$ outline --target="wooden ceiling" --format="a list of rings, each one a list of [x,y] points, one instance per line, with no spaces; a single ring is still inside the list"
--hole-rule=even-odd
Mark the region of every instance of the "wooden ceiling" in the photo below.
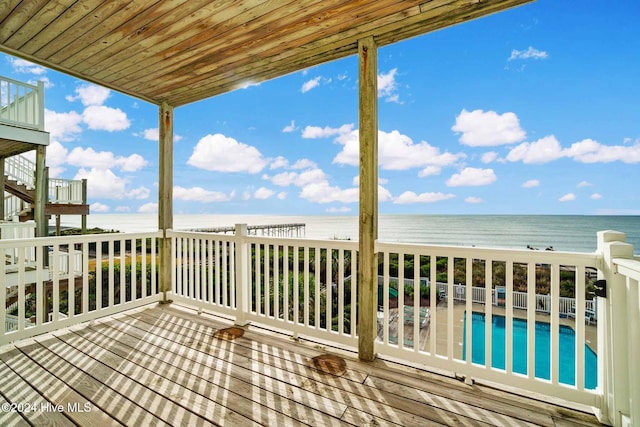
[[[0,0],[0,50],[7,53],[156,104],[164,102],[176,107],[322,63],[357,53],[357,39],[373,35],[379,47],[532,1],[528,0],[374,0],[363,1],[327,0],[150,0],[143,1],[99,0]]]

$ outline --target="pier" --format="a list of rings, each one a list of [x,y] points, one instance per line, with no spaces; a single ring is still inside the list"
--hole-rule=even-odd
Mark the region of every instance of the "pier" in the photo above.
[[[284,237],[305,237],[305,228],[306,224],[302,223],[291,223],[287,224],[278,224],[256,225],[248,225],[247,230],[249,235],[261,236]],[[212,233],[221,233],[225,234],[230,233],[235,233],[235,226],[228,226],[226,227],[221,227],[203,228],[191,229],[188,231]]]

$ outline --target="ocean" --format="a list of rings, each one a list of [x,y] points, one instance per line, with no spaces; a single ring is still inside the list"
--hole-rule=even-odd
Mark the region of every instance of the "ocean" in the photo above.
[[[379,216],[379,237],[380,241],[468,246],[501,247],[523,249],[528,245],[541,249],[552,247],[556,250],[565,251],[592,252],[596,250],[598,230],[614,230],[626,233],[628,243],[634,244],[634,253],[640,253],[640,216],[532,215],[386,215]],[[174,229],[181,230],[229,226],[239,223],[254,225],[296,223],[305,223],[305,237],[313,239],[330,239],[334,238],[358,240],[358,216],[328,216],[220,215],[198,215],[176,214],[174,218]],[[88,227],[97,227],[125,232],[157,231],[157,214],[92,214],[87,217]],[[62,225],[77,227],[80,223],[79,217],[62,216]]]

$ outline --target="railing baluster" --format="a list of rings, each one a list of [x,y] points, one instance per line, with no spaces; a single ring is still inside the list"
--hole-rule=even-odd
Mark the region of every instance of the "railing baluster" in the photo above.
[[[505,310],[506,314],[505,321],[505,366],[507,374],[511,375],[513,372],[513,310],[514,306],[513,289],[514,265],[513,261],[509,260],[506,262],[505,275],[505,283],[506,287],[505,292]]]
[[[535,376],[535,368],[536,364],[535,355],[535,331],[536,327],[535,320],[536,270],[536,263],[532,262],[528,262],[527,285],[527,354],[528,352],[527,360],[528,364],[527,375],[532,380]]]
[[[305,245],[303,252],[303,258],[304,266],[303,270],[304,278],[303,300],[304,302],[303,306],[304,324],[306,327],[310,326],[309,320],[310,312],[310,295],[309,291],[310,273],[310,260],[309,247]]]
[[[585,271],[584,266],[580,265],[576,267],[575,303],[576,322],[575,325],[575,358],[576,362],[575,371],[575,384],[578,390],[584,390],[585,386],[585,321],[579,322],[577,316],[579,312],[585,313],[585,293],[586,289],[585,278]]]
[[[467,257],[465,263],[465,276],[466,281],[465,292],[465,309],[467,314],[466,319],[467,337],[466,335],[467,359],[467,365],[471,365],[473,361],[473,305],[473,289],[472,285],[473,279],[473,266],[472,264],[473,260],[471,257]],[[466,381],[470,383],[471,379],[467,377]]]
[[[559,318],[560,270],[560,265],[553,263],[550,268],[551,268],[551,311],[553,314],[550,319],[550,345],[551,349],[550,360],[550,378],[552,384],[557,385],[559,381]]]
[[[338,290],[337,288],[338,296],[338,333],[342,335],[344,332],[344,319],[345,315],[344,308],[344,273],[345,275],[344,266],[345,259],[344,256],[344,250],[339,248],[338,253]]]
[[[385,345],[389,343],[390,313],[389,307],[390,269],[390,255],[388,251],[384,251],[383,256],[383,290],[382,288],[383,296],[383,310],[382,323],[381,327],[383,332],[383,342]]]

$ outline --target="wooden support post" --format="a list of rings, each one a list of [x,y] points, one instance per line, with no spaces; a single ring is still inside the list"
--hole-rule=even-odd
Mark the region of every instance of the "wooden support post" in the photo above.
[[[0,188],[2,191],[2,203],[0,203],[0,221],[5,220],[5,215],[6,215],[4,207],[5,203],[4,203],[5,181],[5,157],[0,157]]]
[[[83,205],[87,205],[88,200],[87,195],[87,179],[82,179],[82,201]],[[82,215],[81,218],[81,232],[82,234],[86,234],[87,228],[87,215]]]
[[[159,186],[158,209],[158,227],[163,233],[159,247],[159,281],[162,298],[163,303],[171,302],[167,297],[167,293],[172,289],[171,258],[171,238],[166,236],[166,231],[173,228],[173,214],[172,199],[173,177],[173,124],[174,116],[173,107],[163,102],[159,109]]]
[[[48,182],[45,163],[46,157],[46,146],[42,145],[38,145],[36,149],[36,160],[35,183],[34,217],[36,226],[36,237],[44,237],[48,236],[48,224],[45,212],[45,208],[47,201],[47,190]]]
[[[358,348],[359,358],[364,361],[371,361],[375,360],[374,343],[377,332],[376,310],[377,302],[377,256],[375,252],[375,243],[378,231],[378,141],[377,96],[377,46],[372,36],[358,41],[359,61],[359,151],[360,155],[359,214],[359,252],[358,275]]]

